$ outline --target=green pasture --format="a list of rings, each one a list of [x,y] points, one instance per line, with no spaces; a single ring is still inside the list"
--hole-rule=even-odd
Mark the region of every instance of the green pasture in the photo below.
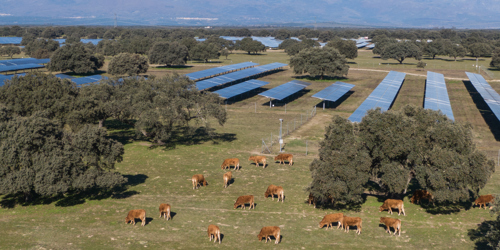
[[[408,103],[421,106],[423,102],[425,82],[425,71],[393,64],[376,66],[380,63],[396,62],[373,58],[372,52],[361,52],[350,68],[358,67],[370,70],[351,70],[345,81],[356,85],[340,103],[329,103],[324,111],[321,101],[311,96],[339,79],[332,79],[319,81],[296,75],[289,69],[259,78],[270,83],[263,88],[268,89],[298,78],[313,83],[307,89],[289,100],[286,104],[277,102],[270,108],[268,99],[253,93],[236,100],[229,100],[227,105],[228,121],[223,127],[211,122],[216,135],[211,139],[202,133],[195,133],[189,141],[178,138],[166,146],[152,148],[149,142],[135,140],[131,129],[106,121],[110,135],[124,143],[125,153],[123,161],[117,164],[117,171],[129,178],[129,187],[114,194],[96,198],[82,197],[68,197],[35,205],[21,205],[0,209],[0,249],[185,249],[212,248],[235,249],[325,249],[329,248],[350,249],[400,248],[405,249],[470,249],[474,246],[467,234],[469,229],[475,229],[481,221],[493,219],[488,210],[466,209],[458,207],[430,208],[411,204],[405,197],[406,216],[377,211],[383,201],[369,195],[359,211],[316,209],[306,203],[307,194],[304,189],[310,182],[309,164],[315,158],[325,127],[335,114],[347,118],[363,101],[387,74],[384,70],[398,70],[418,75],[408,75],[393,106],[397,109]],[[447,80],[449,93],[456,121],[471,123],[479,150],[485,151],[495,161],[500,147],[499,128],[491,128],[492,122],[476,97],[460,79]],[[183,69],[153,69],[148,73],[160,75],[171,72],[186,73],[220,65],[250,61],[265,64],[275,62],[288,62],[288,56],[280,50],[254,55],[239,52],[229,55],[228,60],[221,58],[219,63],[210,64],[191,62]],[[336,229],[325,230],[317,227],[324,215],[338,212],[363,218],[362,235],[356,235],[354,227],[348,234]],[[285,151],[294,153],[294,166],[283,165],[273,162],[273,156],[277,154],[278,119],[284,119],[284,128],[301,120],[302,126],[298,126],[285,137]],[[240,171],[233,171],[234,182],[224,190],[222,176],[226,172],[219,167],[223,159],[238,156],[242,166]],[[402,219],[402,237],[389,236],[378,222],[381,215]],[[257,235],[263,226],[280,226],[282,235],[281,244],[258,242]],[[146,226],[125,224],[124,219],[130,209],[146,209],[148,221]],[[258,167],[247,160],[250,155],[260,154],[263,139],[270,148],[273,154],[267,154],[268,164],[266,168]],[[264,199],[264,192],[269,184],[284,186],[285,203]],[[233,209],[234,202],[239,195],[255,195],[256,210]],[[439,60],[444,68],[436,70],[451,78],[467,78],[460,67],[446,69],[446,65],[469,63]],[[209,242],[206,230],[209,224],[218,224],[223,236],[221,245]],[[174,213],[172,221],[160,220],[158,209],[161,202],[170,204]],[[209,185],[193,191],[190,179],[193,174],[204,174]],[[500,178],[498,169],[482,193],[498,193]],[[308,120],[308,115],[317,104],[316,115]],[[491,82],[492,86],[500,93],[500,82]],[[304,154],[307,140],[308,155]],[[271,147],[271,133],[274,142]]]

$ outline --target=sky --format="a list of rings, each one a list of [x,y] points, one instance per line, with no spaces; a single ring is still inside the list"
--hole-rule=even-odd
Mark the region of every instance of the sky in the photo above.
[[[477,28],[491,29],[500,28],[500,0],[494,0],[367,0],[251,0],[140,0],[2,0],[0,7],[0,24],[6,25],[21,24],[90,25],[113,25],[115,13],[119,26],[138,25],[163,25],[240,26],[279,25],[311,25],[315,23],[320,27],[334,23],[373,27],[432,28]]]

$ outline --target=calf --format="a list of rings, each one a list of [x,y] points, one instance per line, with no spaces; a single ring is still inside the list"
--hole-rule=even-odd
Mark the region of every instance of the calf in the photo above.
[[[254,161],[257,167],[258,165],[259,167],[259,163],[262,162],[263,164],[263,168],[265,168],[267,159],[266,158],[265,156],[250,156],[248,160],[250,161]]]
[[[291,154],[280,154],[274,158],[274,161],[280,161],[280,165],[286,161],[290,162],[289,163],[289,165],[293,165],[293,155]]]
[[[260,241],[262,241],[262,237],[264,237],[266,240],[266,244],[269,238],[270,241],[271,240],[270,237],[271,236],[275,237],[275,244],[278,244],[280,240],[280,228],[276,226],[266,226],[268,227],[263,227],[258,235],[259,242]]]
[[[171,219],[171,213],[170,215],[171,207],[169,204],[160,204],[159,210],[160,214],[160,219],[163,215],[167,220]]]
[[[272,185],[269,185],[265,193],[265,198],[267,199],[269,195],[271,195],[273,200],[274,200],[274,195],[277,195],[278,197],[278,202],[280,201],[280,197],[283,203],[284,201],[284,191],[282,187],[281,186],[277,186],[270,184]]]
[[[137,209],[137,210],[130,210],[126,218],[126,224],[130,223],[131,221],[134,226],[136,222],[135,221],[136,218],[140,219],[142,221],[141,226],[145,226],[146,220],[146,214],[145,210],[141,209]]]
[[[387,217],[380,217],[380,223],[381,223],[385,224],[386,228],[386,232],[390,234],[390,227],[394,228],[394,234],[395,236],[397,232],[399,232],[398,236],[400,236],[401,230],[401,220]]]
[[[209,185],[202,174],[194,174],[192,178],[193,189],[198,189],[200,184],[200,186],[202,185],[204,186]]]
[[[487,195],[482,195],[477,198],[474,203],[477,206],[479,203],[479,207],[480,209],[482,204],[483,205],[485,210],[486,208],[486,204],[488,203],[492,203],[494,199],[493,195],[489,194]]]
[[[217,240],[218,239],[219,241],[219,245],[221,241],[220,230],[218,226],[212,224],[208,226],[207,234],[208,232],[209,241],[211,241],[213,237],[214,241],[214,244]]]
[[[379,212],[381,212],[388,209],[390,214],[392,214],[392,210],[393,208],[397,208],[399,210],[398,215],[400,215],[401,211],[405,216],[404,205],[404,204],[402,200],[391,199],[387,199],[387,201],[386,199],[381,207],[380,205]]]
[[[315,209],[316,207],[316,198],[311,194],[313,193],[310,193],[308,199],[308,201],[307,199],[309,205],[313,204]]]
[[[227,188],[232,178],[232,174],[229,170],[229,172],[226,172],[223,176],[224,184],[224,188]]]
[[[351,226],[356,226],[357,228],[356,233],[357,231],[358,235],[361,233],[362,225],[362,219],[358,217],[350,217],[344,216],[342,219],[342,225],[344,228],[346,233],[348,233],[350,225]]]
[[[330,226],[333,228],[333,223],[338,222],[338,229],[342,225],[343,213],[336,213],[334,214],[329,214],[325,215],[321,222],[319,224],[319,228],[323,228],[326,224],[327,227],[326,229],[327,231]]]
[[[235,209],[239,206],[242,206],[242,209],[245,209],[246,203],[248,203],[250,204],[250,208],[249,209],[255,208],[254,200],[254,196],[252,195],[245,195],[247,196],[242,196],[238,197],[238,198],[234,205],[234,209]]]
[[[228,158],[230,159],[225,159],[221,166],[221,169],[224,169],[229,168],[230,170],[230,166],[235,166],[235,170],[239,170],[239,159],[237,158]]]
[[[411,203],[415,204],[419,204],[419,203],[421,199],[426,199],[430,202],[432,202],[433,198],[432,194],[429,192],[425,190],[416,190],[412,196],[411,201]]]

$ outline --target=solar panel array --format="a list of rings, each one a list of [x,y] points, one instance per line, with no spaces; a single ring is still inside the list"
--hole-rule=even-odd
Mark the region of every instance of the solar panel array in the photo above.
[[[366,46],[367,49],[374,49],[375,48],[375,44],[373,43],[371,44]]]
[[[300,81],[296,80],[291,81],[274,88],[259,94],[259,95],[267,97],[271,99],[275,99],[280,100],[284,99],[289,96],[296,93],[310,85],[310,83]]]
[[[258,63],[248,62],[245,62],[241,63],[230,65],[223,66],[209,69],[191,73],[185,75],[194,81],[197,81],[201,79],[218,75],[223,74],[229,73],[233,71],[239,70],[257,65],[258,65]]]
[[[15,76],[24,76],[25,74],[26,73],[21,73],[21,74],[5,75],[0,75],[0,87],[4,85],[6,80],[10,80]]]
[[[334,102],[336,101],[344,95],[351,89],[356,85],[342,82],[337,82],[324,89],[312,96],[313,97],[323,100],[326,100]]]
[[[91,43],[94,45],[96,45],[102,40],[104,39],[80,39],[81,42],[85,44],[90,42]],[[67,39],[52,39],[55,41],[59,42],[60,44],[64,44],[66,40]]]
[[[44,68],[45,66],[37,64],[22,64],[20,65],[14,65],[4,66],[0,66],[0,72],[5,72],[21,70],[29,69]]]
[[[87,84],[97,82],[103,79],[105,79],[107,78],[100,75],[93,75],[91,76],[84,77],[78,78],[72,78],[71,81],[72,81],[78,85],[85,84]]]
[[[20,44],[22,40],[22,37],[0,37],[0,44]]]
[[[72,79],[76,77],[74,77],[69,75],[63,74],[56,74],[55,76],[61,79]]]
[[[390,107],[397,95],[401,87],[404,80],[406,74],[400,72],[390,71],[388,75],[384,79],[374,90],[367,98],[354,112],[349,118],[350,121],[355,122],[361,122],[362,119],[366,114],[368,110],[380,107],[382,111],[387,111]]]
[[[223,98],[228,99],[247,92],[258,88],[268,84],[268,82],[261,81],[257,80],[249,80],[244,82],[225,88],[213,92]]]
[[[500,96],[486,81],[481,75],[467,72],[466,73],[472,84],[490,108],[500,122]]]
[[[217,86],[237,81],[242,80],[267,72],[279,69],[288,65],[281,63],[273,63],[269,64],[246,69],[207,79],[196,82],[196,86],[198,90],[203,90],[211,88]]]
[[[27,58],[23,58],[19,59],[3,60],[0,60],[0,66],[10,66],[14,65],[33,64],[45,64],[49,62],[50,62],[50,60],[49,58],[45,59]]]
[[[427,76],[425,93],[424,108],[426,109],[439,110],[449,118],[452,120],[454,120],[453,112],[451,106],[448,94],[446,85],[443,74],[428,71]]]

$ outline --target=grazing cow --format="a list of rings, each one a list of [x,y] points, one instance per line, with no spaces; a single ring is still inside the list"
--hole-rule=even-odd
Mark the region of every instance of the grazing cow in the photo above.
[[[362,219],[358,217],[350,217],[344,216],[341,223],[344,228],[346,233],[348,233],[350,225],[351,226],[356,226],[357,228],[356,233],[357,231],[358,235],[361,233],[362,225]]]
[[[425,190],[416,190],[413,195],[411,199],[411,203],[415,204],[419,204],[420,200],[422,199],[426,199],[430,202],[432,202],[433,198],[432,194],[429,192]]]
[[[224,188],[227,188],[232,178],[232,174],[229,170],[229,172],[226,172],[223,176],[224,184]]]
[[[380,205],[379,212],[381,212],[388,209],[389,211],[388,213],[392,214],[392,210],[393,208],[397,208],[399,210],[398,215],[400,215],[401,211],[405,216],[404,205],[404,204],[402,200],[391,199],[387,199],[387,201],[386,199],[381,207]]]
[[[257,167],[258,165],[259,167],[259,163],[263,162],[263,168],[265,168],[267,159],[266,158],[265,156],[250,156],[248,160],[250,161],[254,161]]]
[[[221,166],[221,169],[224,169],[229,168],[229,170],[231,166],[235,166],[235,170],[239,170],[239,159],[237,158],[228,158],[230,159],[225,159]]]
[[[255,210],[254,197],[253,195],[244,195],[246,196],[242,196],[238,197],[238,198],[234,205],[234,209],[235,209],[239,206],[241,206],[243,210],[244,208],[245,210],[246,203],[248,203],[250,204],[250,208],[248,209],[252,209],[252,206]]]
[[[325,215],[321,222],[319,224],[319,228],[323,228],[326,224],[327,228],[326,229],[327,231],[330,226],[333,228],[333,223],[338,222],[338,228],[340,228],[342,224],[343,216],[344,218],[343,213],[337,213],[333,214],[329,214]]]
[[[289,163],[289,165],[293,165],[293,155],[291,154],[280,154],[274,158],[274,161],[280,161],[280,165],[286,161],[290,162]]]
[[[267,199],[270,194],[272,196],[272,200],[274,200],[274,195],[277,195],[278,197],[278,202],[280,201],[280,197],[283,203],[284,201],[284,191],[282,186],[277,186],[270,184],[272,185],[269,185],[265,193],[265,198]]]
[[[193,189],[198,189],[200,184],[200,186],[202,185],[204,186],[209,185],[202,174],[194,174],[192,178]]]
[[[276,226],[268,226],[262,228],[258,236],[259,241],[262,241],[262,237],[263,237],[267,240],[266,241],[267,244],[268,238],[270,242],[270,239],[271,241],[270,236],[274,236],[276,240],[274,244],[278,244],[280,240],[281,236],[280,235],[280,228]]]
[[[171,215],[170,210],[171,212],[171,206],[168,204],[160,204],[159,210],[160,214],[160,219],[162,216],[163,215],[167,220],[171,219]]]
[[[141,209],[136,209],[138,210],[130,210],[126,218],[126,223],[127,225],[131,221],[134,226],[136,222],[135,221],[136,218],[140,219],[142,221],[141,226],[145,226],[146,220],[146,214],[145,210]]]
[[[217,240],[218,238],[219,242],[219,245],[221,241],[220,230],[218,226],[212,224],[208,226],[208,230],[207,231],[210,242],[211,241],[213,237],[214,240],[214,244]]]
[[[311,194],[313,193],[310,193],[308,199],[308,201],[307,199],[309,205],[313,204],[315,209],[316,207],[316,198]]]
[[[480,209],[482,204],[483,205],[485,210],[486,208],[486,204],[488,203],[492,203],[494,199],[493,195],[489,194],[487,195],[482,195],[477,198],[473,204],[477,206],[479,203],[479,207]]]
[[[387,233],[391,234],[390,229],[390,227],[394,228],[394,235],[399,232],[398,236],[400,236],[401,230],[401,220],[387,217],[380,217],[380,223],[381,223],[385,224]]]

